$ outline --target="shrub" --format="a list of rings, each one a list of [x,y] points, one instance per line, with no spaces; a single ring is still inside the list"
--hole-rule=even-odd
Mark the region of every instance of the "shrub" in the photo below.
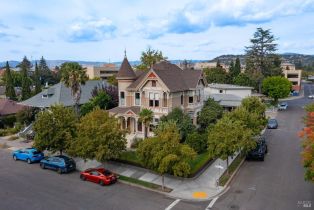
[[[207,149],[207,135],[206,133],[202,134],[195,132],[188,134],[187,138],[185,142],[187,144],[192,148],[199,154],[203,152]]]

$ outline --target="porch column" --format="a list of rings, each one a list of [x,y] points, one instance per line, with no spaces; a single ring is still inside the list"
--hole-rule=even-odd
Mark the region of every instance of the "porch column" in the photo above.
[[[127,130],[128,129],[127,124],[127,117],[124,117],[125,121],[125,129]]]

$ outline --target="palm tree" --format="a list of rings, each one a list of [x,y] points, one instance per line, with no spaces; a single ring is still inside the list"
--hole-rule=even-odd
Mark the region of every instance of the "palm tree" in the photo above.
[[[139,117],[140,122],[144,123],[144,138],[148,138],[147,137],[148,130],[147,130],[150,124],[150,123],[153,119],[153,111],[152,111],[148,109],[144,108],[144,110],[143,108],[139,114],[140,118]]]
[[[81,85],[84,85],[85,83],[88,79],[88,77],[84,68],[76,62],[66,62],[61,65],[61,73],[62,77],[61,80],[65,83],[66,87],[70,88],[71,90],[71,94],[73,98],[75,109],[77,116],[79,116],[79,103],[81,96]]]

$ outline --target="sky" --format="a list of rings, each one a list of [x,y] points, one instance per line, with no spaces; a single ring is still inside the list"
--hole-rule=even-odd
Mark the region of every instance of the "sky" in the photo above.
[[[24,55],[31,59],[38,59],[42,56],[49,60],[59,59],[109,62],[122,61],[125,48],[129,60],[139,60],[141,53],[149,47],[159,50],[170,59],[198,59],[207,60],[223,54],[243,54],[245,49],[257,28],[270,29],[277,39],[279,53],[290,52],[308,54],[314,54],[314,0],[159,0],[152,1],[144,0],[0,0],[0,61],[13,60],[22,60]]]

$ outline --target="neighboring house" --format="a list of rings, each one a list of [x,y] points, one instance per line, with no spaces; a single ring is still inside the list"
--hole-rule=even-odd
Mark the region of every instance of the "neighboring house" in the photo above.
[[[99,78],[105,80],[112,76],[117,74],[118,73],[118,69],[115,64],[104,64],[104,65],[99,67],[95,66],[87,66],[86,69],[86,73],[90,79]]]
[[[227,110],[231,110],[241,105],[242,99],[251,96],[253,88],[251,87],[234,85],[226,84],[216,84],[212,83],[214,84],[209,84],[205,89],[205,99],[211,98],[215,100],[216,101]]]
[[[126,57],[125,57],[122,63],[119,71],[117,75],[119,94],[119,106],[110,110],[109,113],[119,118],[123,129],[128,129],[131,137],[127,137],[129,146],[134,137],[143,137],[144,126],[139,120],[139,114],[142,109],[145,108],[152,110],[154,114],[154,118],[151,124],[151,128],[158,123],[161,116],[166,115],[175,107],[179,107],[190,116],[192,121],[196,124],[197,115],[200,111],[203,105],[204,99],[204,88],[206,85],[202,72],[198,70],[183,70],[176,65],[166,61],[162,61],[156,64],[148,71],[138,71],[134,72]],[[149,135],[153,135],[152,130],[150,128]]]
[[[32,97],[24,101],[20,102],[20,104],[21,104],[33,107],[42,108],[46,108],[56,104],[62,104],[65,106],[73,106],[74,102],[71,93],[71,89],[66,87],[61,81],[60,83],[59,83],[48,88],[43,90],[43,91]],[[91,91],[97,86],[106,85],[106,81],[89,80],[84,83],[86,84],[81,86],[81,98],[79,102],[80,104],[84,104],[89,101],[92,97]]]
[[[292,83],[292,89],[299,92],[301,88],[301,82],[302,74],[302,70],[298,70],[296,69],[294,64],[288,63],[282,63],[281,66],[282,67],[284,76]]]
[[[8,99],[0,99],[0,116],[6,116],[15,114],[20,111],[27,108],[27,106],[19,104],[16,102],[12,100]]]

